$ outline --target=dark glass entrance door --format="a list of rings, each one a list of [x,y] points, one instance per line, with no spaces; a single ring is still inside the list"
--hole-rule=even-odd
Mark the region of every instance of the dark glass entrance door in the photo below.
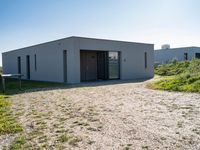
[[[120,77],[120,59],[119,52],[108,52],[108,71],[109,79],[119,79]]]
[[[107,66],[108,62],[107,60],[108,56],[108,52],[104,51],[101,51],[97,52],[97,73],[98,79],[100,79],[104,80],[108,79],[108,64]]]

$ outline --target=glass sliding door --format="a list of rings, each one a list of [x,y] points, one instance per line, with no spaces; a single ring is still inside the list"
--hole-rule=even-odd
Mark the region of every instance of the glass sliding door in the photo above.
[[[108,75],[109,79],[119,79],[120,77],[120,59],[119,52],[108,52]]]

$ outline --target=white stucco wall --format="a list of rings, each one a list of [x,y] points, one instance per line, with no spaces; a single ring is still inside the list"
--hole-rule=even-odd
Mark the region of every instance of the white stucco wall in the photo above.
[[[184,48],[179,48],[169,49],[165,49],[155,50],[154,55],[155,55],[154,59],[155,58],[154,62],[157,63],[161,63],[161,64],[169,62],[171,60],[176,59],[178,61],[184,61],[184,53],[187,53],[188,55],[188,60],[192,60],[192,58],[194,58],[196,53],[200,53],[200,48],[198,47],[186,47]]]
[[[130,79],[149,78],[153,77],[154,73],[153,65],[154,61],[154,46],[151,44],[147,44],[128,42],[124,42],[108,40],[103,40],[87,38],[71,37],[55,41],[37,45],[4,53],[2,54],[3,66],[3,73],[17,73],[17,57],[20,56],[21,58],[21,71],[25,76],[22,78],[26,79],[26,55],[30,55],[31,73],[31,80],[48,81],[59,82],[63,82],[63,50],[67,50],[67,79],[68,83],[80,83],[80,50],[85,50],[108,51],[120,51],[121,55],[121,59],[120,61],[121,65],[120,72],[121,79]],[[147,69],[145,69],[144,53],[147,52]],[[35,53],[37,57],[37,70],[35,70],[34,63],[35,65],[34,58]]]

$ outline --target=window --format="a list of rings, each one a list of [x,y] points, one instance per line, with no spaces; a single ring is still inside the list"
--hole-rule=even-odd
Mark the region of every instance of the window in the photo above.
[[[30,56],[28,54],[26,57],[26,71],[27,79],[30,79]]]
[[[200,53],[196,53],[195,56],[195,58],[200,59]]]
[[[18,74],[21,74],[21,57],[18,57]]]
[[[108,52],[108,63],[109,75],[109,79],[119,79],[120,77],[120,67],[119,56],[119,52]]]
[[[63,53],[63,70],[64,82],[67,82],[67,50],[64,50]]]
[[[34,59],[35,71],[37,71],[37,62],[36,53],[34,56]]]
[[[147,69],[147,52],[145,52],[144,55],[145,65],[145,69]]]
[[[184,60],[188,60],[188,53],[184,53]]]

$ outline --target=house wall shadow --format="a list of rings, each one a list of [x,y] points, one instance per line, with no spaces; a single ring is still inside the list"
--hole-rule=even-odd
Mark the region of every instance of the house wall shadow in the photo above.
[[[6,95],[13,95],[25,93],[30,93],[42,91],[48,91],[62,89],[82,88],[85,87],[92,87],[103,86],[116,85],[130,83],[141,83],[145,81],[152,79],[150,78],[146,79],[142,79],[132,80],[102,80],[100,81],[84,82],[76,84],[63,84],[57,83],[59,84],[54,83],[52,83],[56,85],[43,87],[37,86],[31,87],[26,88],[27,85],[25,86],[23,86],[23,82],[27,82],[28,81],[22,81],[22,88],[20,91],[19,88],[9,89],[9,87],[8,86],[5,93],[3,93]],[[48,83],[46,82],[39,82],[40,84],[44,83]],[[17,81],[15,81],[15,82],[17,88]],[[2,88],[0,94],[3,94],[2,92]],[[30,82],[34,82],[36,81],[32,81]],[[36,82],[38,82],[37,80]],[[27,84],[29,83],[25,83]]]

